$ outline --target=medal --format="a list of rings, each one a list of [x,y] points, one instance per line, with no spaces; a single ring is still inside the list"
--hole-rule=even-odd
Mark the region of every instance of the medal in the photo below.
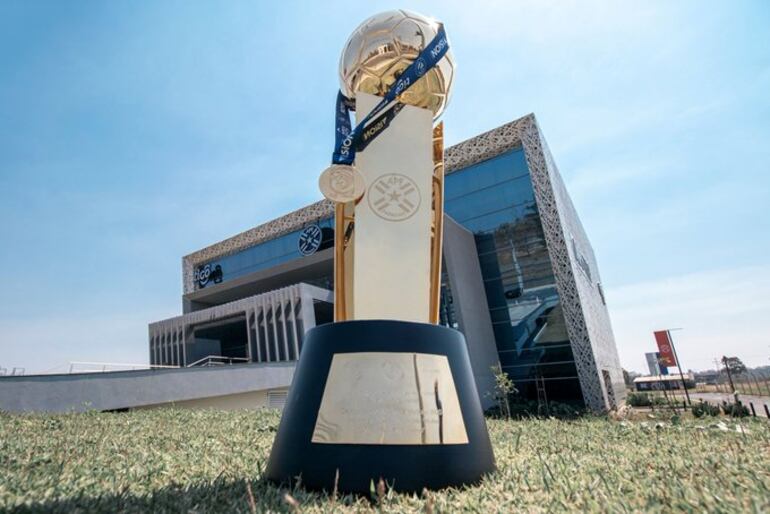
[[[345,164],[333,164],[322,173],[319,179],[319,187],[324,197],[331,201],[339,203],[344,203],[356,201],[363,196],[365,189],[365,185],[364,180],[361,174],[354,166]]]

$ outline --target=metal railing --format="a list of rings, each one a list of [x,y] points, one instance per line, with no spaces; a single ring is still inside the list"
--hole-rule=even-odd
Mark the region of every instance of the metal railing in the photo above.
[[[25,368],[23,367],[13,367],[10,373],[8,373],[8,369],[6,368],[0,367],[0,376],[20,376],[25,374]]]
[[[69,361],[69,373],[97,373],[115,371],[137,370],[150,369],[176,369],[181,366],[162,365],[140,364],[113,363],[97,362],[74,361]],[[97,369],[88,369],[76,370],[77,366],[89,366]]]
[[[230,365],[238,363],[245,363],[249,362],[249,358],[230,357],[215,355],[209,355],[198,360],[188,365],[187,367],[204,367],[217,366]]]

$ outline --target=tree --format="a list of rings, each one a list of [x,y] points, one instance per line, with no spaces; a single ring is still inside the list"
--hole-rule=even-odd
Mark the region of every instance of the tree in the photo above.
[[[728,357],[724,356],[722,360],[723,364],[728,372],[731,374],[739,374],[747,372],[747,367],[745,365],[738,357]]]
[[[511,412],[509,400],[509,396],[518,392],[513,382],[508,375],[508,374],[503,371],[499,362],[496,366],[492,366],[491,369],[495,379],[495,387],[494,396],[498,404],[501,414],[508,420],[511,416]]]
[[[731,390],[735,396],[736,404],[738,401],[738,393],[735,387],[732,377],[733,374],[739,374],[747,371],[746,367],[738,357],[732,357],[722,356],[722,362],[725,368],[730,385]]]

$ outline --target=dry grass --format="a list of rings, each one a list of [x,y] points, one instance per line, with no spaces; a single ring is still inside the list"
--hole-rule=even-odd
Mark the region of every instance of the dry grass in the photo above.
[[[116,414],[88,414],[57,416],[23,416],[0,414],[0,511],[159,512],[352,512],[376,510],[391,512],[447,512],[648,511],[770,512],[770,425],[760,420],[740,421],[749,432],[735,432],[735,422],[719,426],[713,421],[655,422],[618,422],[592,418],[568,422],[555,420],[489,421],[499,469],[478,487],[404,496],[382,489],[369,498],[319,494],[277,488],[260,480],[278,421],[277,412],[237,412],[158,410]]]
[[[766,396],[770,396],[770,380],[746,381],[737,378],[734,383],[736,389],[739,393],[747,395]],[[722,393],[729,394],[730,388],[728,384],[711,385],[705,384],[698,384],[694,392]],[[683,395],[683,392],[677,390],[676,394]]]

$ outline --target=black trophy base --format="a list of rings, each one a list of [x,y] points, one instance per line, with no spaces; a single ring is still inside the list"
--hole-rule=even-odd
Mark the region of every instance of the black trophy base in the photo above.
[[[266,470],[266,478],[272,482],[293,486],[299,481],[307,489],[368,494],[372,482],[377,483],[382,478],[390,488],[403,492],[419,492],[423,490],[477,484],[484,475],[495,470],[494,458],[463,335],[456,330],[436,325],[388,320],[360,320],[322,325],[308,332]],[[454,383],[468,443],[458,444],[334,444],[313,442],[315,428],[333,356],[338,354],[360,352],[397,352],[446,356]]]

